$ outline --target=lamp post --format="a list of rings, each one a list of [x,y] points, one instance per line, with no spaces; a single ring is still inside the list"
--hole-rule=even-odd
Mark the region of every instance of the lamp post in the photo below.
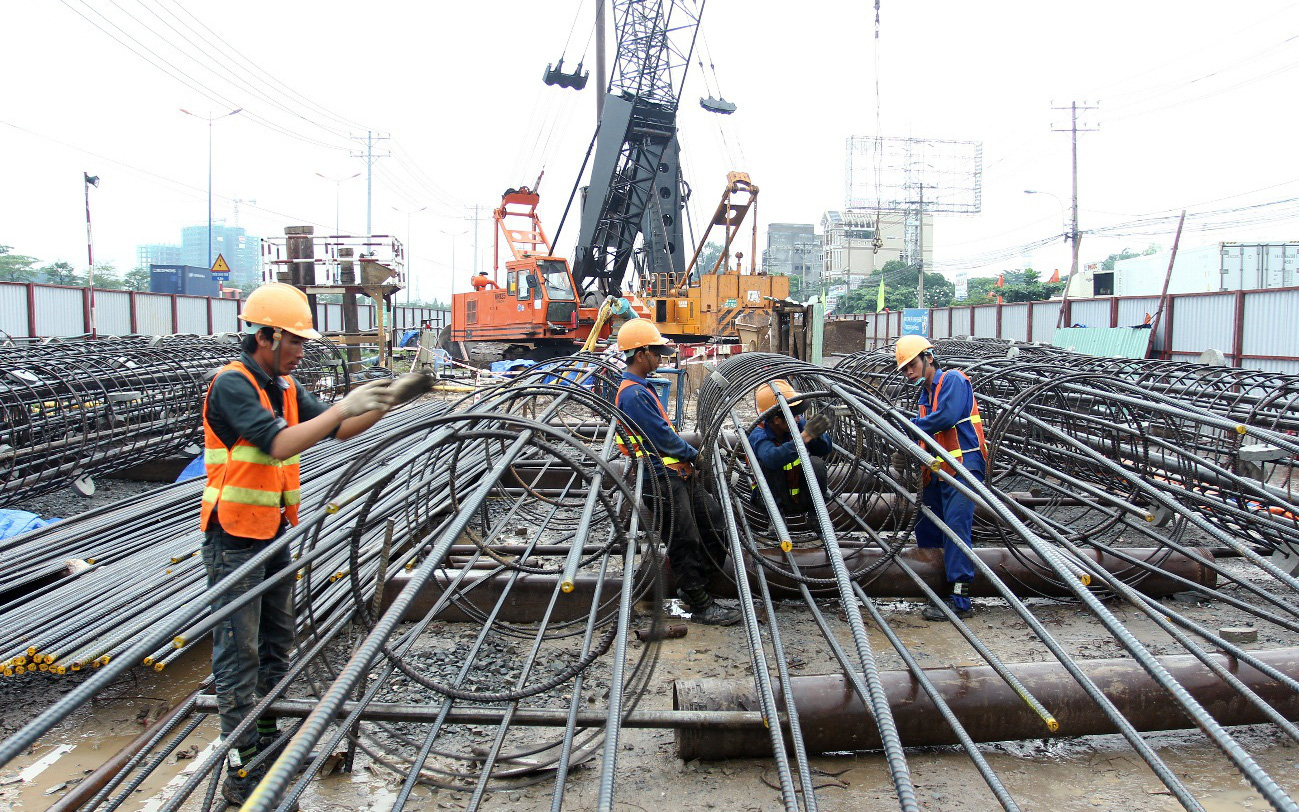
[[[83,171],[85,199],[88,260],[88,283],[90,303],[90,316],[91,338],[97,338],[97,324],[95,310],[93,245],[89,196],[89,188],[92,186],[99,187],[99,177],[90,175]]]
[[[235,115],[242,111],[241,107],[219,115],[211,115],[203,116],[181,108],[181,112],[199,119],[207,121],[209,125],[208,184],[207,254],[207,267],[211,269],[213,260],[212,255],[212,178],[213,154],[213,143],[212,130],[214,121]]]
[[[413,257],[411,253],[411,223],[413,214],[422,212],[428,208],[428,206],[423,206],[418,209],[408,210],[403,209],[393,206],[392,209],[399,213],[405,213],[407,217],[407,224],[405,249],[407,280],[407,304],[410,304],[412,295],[412,289],[414,285],[413,262]]]
[[[341,189],[341,183],[358,177],[362,174],[358,172],[346,177],[338,178],[334,178],[319,172],[314,173],[321,178],[336,184],[336,218],[334,234],[336,237],[340,235],[340,211]]]

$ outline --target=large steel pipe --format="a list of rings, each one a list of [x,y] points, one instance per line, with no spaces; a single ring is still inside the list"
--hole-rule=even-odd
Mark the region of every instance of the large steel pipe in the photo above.
[[[509,571],[473,571],[464,575],[454,569],[439,572],[408,608],[405,620],[413,621],[426,615],[442,597],[448,585],[455,582],[458,596],[436,615],[444,621],[472,621],[499,604],[498,618],[518,624],[537,620],[549,609],[555,588],[555,576],[526,574],[510,582]],[[898,558],[924,579],[936,588],[945,580],[940,550],[911,548],[898,553],[896,559],[880,570],[869,567],[883,556],[882,551],[844,547],[844,561],[851,569],[869,572],[859,580],[870,597],[923,599],[921,588],[901,572]],[[1186,556],[1153,549],[1132,549],[1124,552],[1140,560],[1149,560],[1159,569],[1135,580],[1134,587],[1150,597],[1165,596],[1191,587],[1186,581],[1211,589],[1217,584],[1215,571]],[[1065,597],[1070,593],[1062,584],[1044,576],[1044,566],[1032,551],[1011,551],[1005,548],[976,548],[976,553],[1021,596]],[[621,589],[621,578],[582,573],[573,581],[573,588],[550,608],[552,620],[563,621],[582,618],[590,611],[590,600],[602,583],[604,591]],[[802,573],[813,578],[828,578],[829,564],[822,549],[793,550]],[[1092,552],[1092,560],[1104,569],[1130,580],[1146,571],[1110,555]],[[730,559],[708,587],[711,593],[725,597],[738,597]],[[799,598],[797,584],[780,572],[768,572],[768,584],[774,598]],[[404,589],[410,577],[404,573],[389,580],[384,587],[384,608]],[[982,578],[973,584],[972,594],[977,597],[992,597],[996,591]],[[670,572],[665,570],[665,594],[674,594],[676,588]],[[1203,548],[1197,552],[1212,561],[1212,553]],[[774,558],[783,559],[783,554],[769,553]]]
[[[1007,666],[1031,693],[1050,709],[1060,727],[1052,733],[990,667],[957,667],[928,669],[924,672],[976,742],[989,742],[1116,733],[1115,727],[1060,665],[1053,663],[1020,663]],[[881,745],[875,723],[843,675],[794,677],[791,682],[807,751],[820,753],[879,749]],[[1140,732],[1192,728],[1193,723],[1139,665],[1128,659],[1079,661],[1080,666]],[[959,743],[911,672],[890,671],[880,673],[903,744],[909,747],[949,745]],[[1190,655],[1160,658],[1162,665],[1222,725],[1244,725],[1266,722],[1264,714]],[[699,727],[676,730],[677,753],[683,760],[770,756],[770,740],[750,733]],[[757,707],[752,682],[706,679],[675,682],[674,708],[691,711],[744,710]],[[1299,694],[1226,655],[1211,656],[1290,720],[1299,719]],[[1254,652],[1261,662],[1292,674],[1299,668],[1299,648]]]

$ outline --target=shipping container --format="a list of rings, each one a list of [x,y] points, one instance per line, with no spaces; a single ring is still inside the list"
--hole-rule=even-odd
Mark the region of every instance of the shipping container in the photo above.
[[[180,285],[180,277],[177,270],[185,266],[167,265],[150,265],[150,292],[156,293],[177,294],[182,292]]]
[[[155,264],[150,266],[150,292],[197,296],[217,296],[219,292],[218,283],[212,279],[210,270],[197,266],[175,265],[163,265]]]
[[[1169,294],[1214,292],[1225,290],[1255,290],[1299,285],[1299,243],[1247,243],[1226,242],[1213,245],[1179,248],[1168,286]],[[1113,271],[1091,270],[1091,291],[1082,293],[1082,297],[1111,295],[1126,296],[1159,296],[1168,270],[1171,251],[1166,250],[1154,254],[1117,261]],[[1071,296],[1078,294],[1072,289]]]

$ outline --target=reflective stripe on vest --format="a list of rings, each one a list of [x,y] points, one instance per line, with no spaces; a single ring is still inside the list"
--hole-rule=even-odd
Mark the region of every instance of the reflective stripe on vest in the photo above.
[[[971,392],[971,413],[957,422],[956,426],[936,432],[932,435],[941,447],[958,460],[962,459],[965,453],[977,451],[981,452],[986,460],[988,456],[988,452],[977,401]],[[957,426],[968,422],[973,426],[978,442],[977,447],[965,449],[961,448]],[[943,373],[934,388],[931,402],[936,405],[943,384],[947,376],[953,374],[965,377],[959,370],[948,370]],[[918,409],[920,417],[924,417],[931,411],[930,407],[921,404]],[[940,468],[950,474],[955,472],[948,463],[942,462]],[[930,476],[927,468],[922,474],[922,481],[927,484]]]
[[[208,482],[203,492],[200,527],[207,531],[214,511],[219,511],[220,526],[229,534],[242,538],[269,539],[275,536],[284,520],[296,526],[301,498],[300,481],[300,454],[284,460],[276,460],[241,436],[232,448],[226,448],[208,421],[206,399],[204,409],[204,459]],[[258,383],[254,375],[240,362],[232,362],[221,369],[213,381],[222,374],[239,373],[248,379],[258,393],[262,408],[275,414],[268,394]],[[284,391],[284,420],[290,427],[299,423],[295,382],[287,377],[288,386]]]
[[[620,452],[627,456],[634,458],[653,454],[651,450],[646,450],[645,438],[640,435],[628,435],[625,441],[620,433],[616,442]],[[661,402],[653,390],[634,381],[625,378],[621,383],[615,398],[615,404],[626,389],[636,386],[640,386],[650,393],[661,415],[666,423],[671,427],[671,422]],[[682,461],[678,458],[670,456],[660,456],[659,460],[666,466],[688,478],[691,472],[690,464]]]

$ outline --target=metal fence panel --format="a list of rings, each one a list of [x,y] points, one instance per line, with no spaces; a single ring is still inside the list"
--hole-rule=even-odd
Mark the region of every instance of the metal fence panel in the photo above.
[[[200,298],[184,296],[176,296],[177,332],[182,333],[193,333],[206,336],[209,332],[208,319],[207,298]]]
[[[1031,339],[1035,342],[1050,343],[1053,336],[1059,316],[1061,301],[1032,302],[1033,314],[1032,323],[1033,327]]]
[[[103,291],[97,290],[95,294],[95,312],[96,330],[101,335],[125,335],[131,333],[130,314],[130,293],[123,291]]]
[[[29,335],[27,286],[20,284],[0,284],[0,330],[12,337],[25,337]]]
[[[158,294],[138,293],[137,298],[137,332],[146,335],[167,335],[173,333],[172,312],[172,296],[164,294]]]
[[[1228,355],[1233,351],[1234,307],[1234,293],[1214,294],[1216,295],[1172,297],[1172,350],[1176,353],[1199,353],[1207,349],[1216,349]],[[1186,360],[1185,356],[1178,355],[1175,360]]]
[[[997,338],[996,305],[990,306],[980,306],[974,308],[974,336],[982,338]]]
[[[238,313],[240,309],[240,302],[230,299],[218,299],[212,299],[212,323],[211,328],[213,333],[237,332],[241,329],[238,319]]]
[[[363,331],[371,331],[375,329],[376,323],[375,307],[372,303],[371,305],[363,305],[359,307],[358,318],[358,330]]]
[[[1299,358],[1299,330],[1294,326],[1299,314],[1299,290],[1276,290],[1245,293],[1242,344],[1242,353],[1246,355],[1279,356],[1290,358]]]
[[[1299,359],[1291,359],[1285,360],[1244,358],[1241,367],[1247,369],[1254,369],[1291,375],[1299,375]]]
[[[1119,298],[1118,303],[1118,327],[1129,327],[1139,325],[1143,323],[1147,314],[1152,318],[1158,309],[1159,297],[1138,297],[1134,298]]]
[[[950,308],[943,308],[931,310],[931,338],[943,338],[950,337],[949,322]]]
[[[1080,300],[1071,302],[1068,316],[1070,323],[1063,326],[1079,325],[1089,327],[1110,327],[1111,299],[1093,299],[1091,300]]]
[[[38,285],[32,287],[35,306],[35,327],[37,336],[67,336],[82,335],[86,334],[85,325],[84,297],[82,288],[75,288]]]
[[[970,332],[971,307],[966,306],[964,307],[955,307],[951,308],[951,336],[968,336]]]
[[[1028,303],[1016,303],[1002,306],[1001,325],[1001,338],[1019,341],[1027,341],[1028,335],[1028,313],[1029,307]]]

